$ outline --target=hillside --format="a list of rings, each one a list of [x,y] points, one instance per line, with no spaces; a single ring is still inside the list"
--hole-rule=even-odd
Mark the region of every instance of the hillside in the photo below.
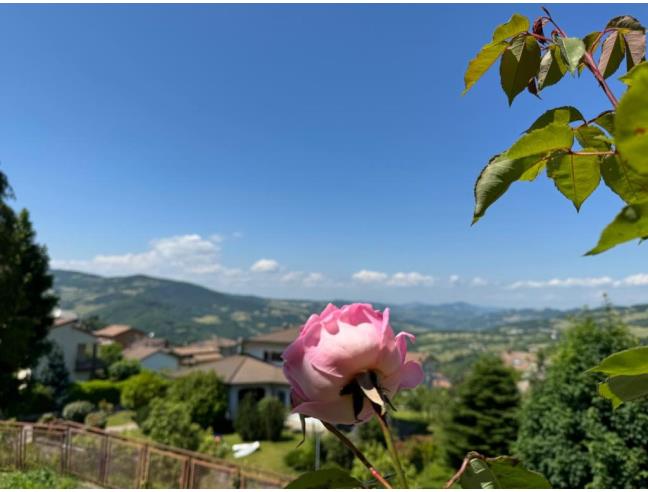
[[[176,344],[207,338],[214,334],[233,338],[271,331],[283,326],[302,323],[311,313],[323,309],[325,302],[302,300],[283,300],[221,293],[194,284],[139,275],[124,277],[105,277],[70,271],[54,270],[55,290],[60,299],[60,308],[76,311],[81,317],[98,316],[103,323],[126,323],[168,339]],[[429,331],[456,332],[473,332],[505,327],[510,330],[519,327],[524,331],[546,329],[576,311],[566,312],[556,310],[506,309],[482,307],[464,303],[441,304],[437,305],[412,303],[391,306],[393,324],[396,330],[405,329],[419,333]],[[630,308],[620,308],[623,317],[637,327],[648,326],[648,306],[637,306]],[[332,301],[339,305],[350,301]],[[379,304],[375,304],[377,308],[384,308]]]

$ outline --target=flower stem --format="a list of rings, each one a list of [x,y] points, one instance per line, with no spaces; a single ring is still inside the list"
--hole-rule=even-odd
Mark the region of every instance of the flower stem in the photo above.
[[[409,488],[408,483],[399,458],[398,453],[395,447],[392,435],[384,416],[376,412],[376,415],[380,424],[393,464],[394,464],[401,488],[405,489]]]
[[[322,424],[342,442],[346,446],[350,449],[353,453],[363,464],[370,472],[373,477],[387,489],[392,489],[393,487],[387,481],[373,466],[360,450],[341,432],[332,424],[322,421]]]

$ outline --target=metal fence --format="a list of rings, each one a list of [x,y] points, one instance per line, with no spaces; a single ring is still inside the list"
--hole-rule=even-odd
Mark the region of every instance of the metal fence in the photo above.
[[[107,433],[102,430],[71,423],[40,424],[6,421],[0,421],[0,469],[9,470],[46,467],[76,476],[81,479],[103,487],[112,488],[194,488],[198,489],[231,488],[281,488],[290,481],[290,477],[248,467],[202,454]]]

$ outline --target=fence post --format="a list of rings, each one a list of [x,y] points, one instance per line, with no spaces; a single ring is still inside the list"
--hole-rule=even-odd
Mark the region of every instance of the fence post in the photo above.
[[[100,456],[99,482],[101,485],[105,485],[107,480],[109,453],[110,443],[108,434],[104,434],[101,447]]]
[[[193,462],[192,458],[188,457],[183,464],[183,472],[182,474],[180,488],[187,489],[191,488],[191,473]]]
[[[144,444],[140,451],[138,477],[138,483],[136,488],[145,488],[148,481],[149,450],[148,444]]]

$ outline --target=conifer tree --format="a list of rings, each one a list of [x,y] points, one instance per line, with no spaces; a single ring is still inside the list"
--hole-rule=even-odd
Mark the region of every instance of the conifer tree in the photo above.
[[[53,280],[48,271],[48,259],[45,248],[35,243],[35,234],[27,211],[23,210],[16,214],[6,202],[13,196],[5,175],[0,172],[0,294],[0,385],[0,407],[18,399],[18,385],[17,374],[19,370],[34,367],[41,356],[48,349],[45,340],[47,332],[53,321],[51,313],[56,304],[56,298],[51,293]]]
[[[491,457],[509,454],[511,444],[515,441],[518,425],[516,416],[520,401],[520,396],[516,384],[516,375],[512,370],[504,366],[499,357],[488,355],[479,359],[474,365],[464,381],[458,386],[456,395],[452,402],[446,419],[447,423],[443,432],[447,462],[453,467],[457,467],[462,461],[467,452],[476,451]]]

